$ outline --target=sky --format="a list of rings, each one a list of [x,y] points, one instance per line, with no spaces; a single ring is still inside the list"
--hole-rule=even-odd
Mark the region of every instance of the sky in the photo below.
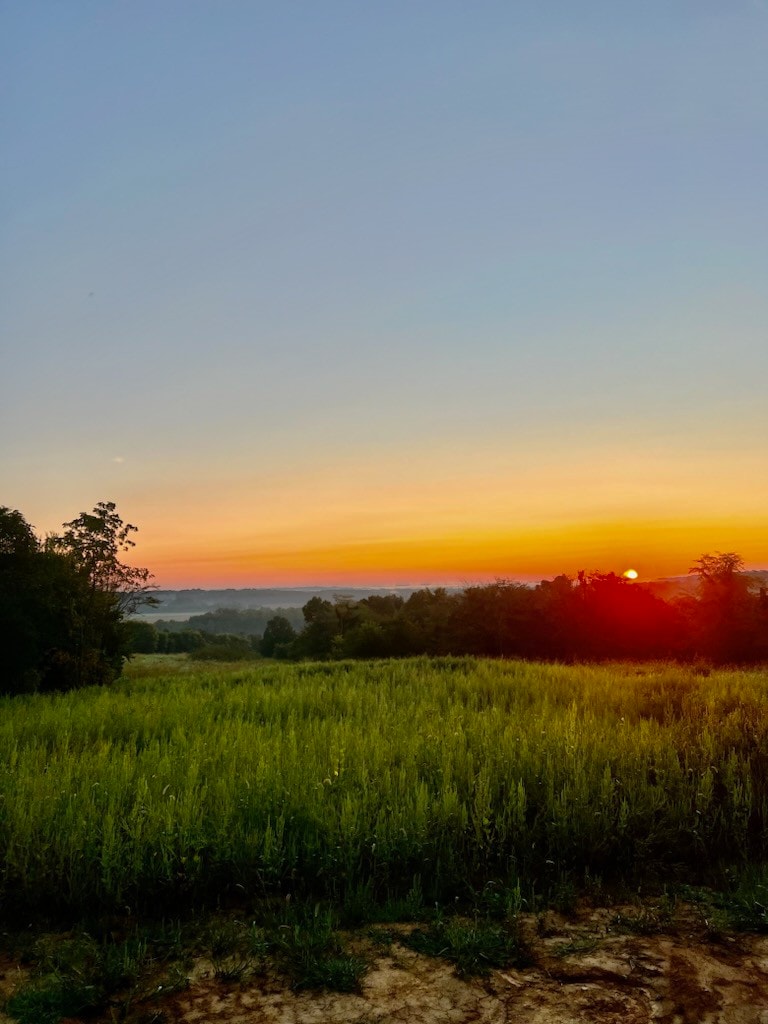
[[[496,578],[538,579],[585,568],[653,576],[683,574],[703,552],[738,551],[751,568],[768,568],[768,0],[517,1],[360,0],[130,0],[0,2],[0,504],[19,509],[42,536],[104,500],[139,529],[131,560],[152,570],[160,587],[460,583]]]

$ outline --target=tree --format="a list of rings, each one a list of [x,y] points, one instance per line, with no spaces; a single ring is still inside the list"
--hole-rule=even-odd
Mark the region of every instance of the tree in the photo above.
[[[717,552],[713,554],[705,554],[700,557],[689,570],[689,574],[699,575],[702,581],[706,584],[722,585],[731,586],[736,579],[738,574],[744,571],[744,562],[741,556],[734,552],[723,553]]]
[[[129,523],[124,523],[117,513],[115,502],[99,502],[91,513],[82,513],[75,520],[64,524],[64,533],[53,537],[49,542],[53,549],[72,556],[87,575],[92,591],[111,596],[122,615],[130,614],[142,605],[157,603],[147,594],[151,589],[149,582],[151,575],[147,569],[129,566],[120,561],[120,552],[128,551],[136,545],[130,538],[131,533],[137,532],[137,527]]]
[[[290,622],[283,615],[274,615],[267,623],[262,637],[259,643],[259,652],[266,657],[271,657],[275,656],[279,647],[281,653],[287,651],[289,646],[296,638],[296,633]]]
[[[339,623],[333,605],[328,601],[316,596],[312,598],[303,606],[302,610],[305,621],[305,625],[295,642],[295,648],[298,656],[324,659],[329,657],[333,648],[335,638],[339,635]]]
[[[743,574],[744,564],[742,557],[732,552],[701,555],[688,572],[699,576],[699,599],[696,613],[699,651],[718,662],[736,662],[751,659],[758,638],[755,634],[757,601],[750,592],[750,580]]]
[[[129,535],[136,528],[122,522],[112,502],[98,504],[92,513],[64,525],[64,532],[41,544],[21,513],[4,507],[0,511],[0,654],[3,659],[2,691],[12,693],[70,688],[110,682],[120,671],[124,658],[130,654],[130,637],[124,615],[148,600],[150,572],[121,564],[118,553],[132,546]]]
[[[573,609],[572,632],[577,638],[577,653],[590,658],[644,658],[667,657],[678,653],[680,646],[681,620],[675,609],[658,598],[645,588],[611,572],[586,572],[581,571],[578,576],[579,586],[579,599]]]
[[[74,520],[64,524],[64,533],[49,538],[46,544],[48,550],[68,561],[82,581],[82,591],[77,602],[72,605],[74,648],[62,660],[62,688],[109,682],[119,674],[124,660],[130,653],[130,634],[125,617],[142,605],[155,603],[149,594],[151,573],[146,569],[129,566],[120,561],[120,554],[135,546],[129,535],[138,528],[122,521],[113,502],[99,502],[90,513],[82,513]]]
[[[32,528],[20,512],[0,505],[0,557],[5,556],[25,557],[33,555],[38,552],[40,546]]]
[[[144,653],[148,654],[157,652],[159,643],[159,634],[155,624],[136,619],[126,623],[127,628],[128,646],[130,653]]]
[[[462,644],[472,653],[497,657],[520,656],[525,654],[532,631],[532,619],[534,611],[533,592],[528,586],[507,579],[499,578],[492,584],[468,587],[462,595],[459,625]]]
[[[40,629],[41,621],[49,619],[53,604],[50,585],[42,578],[40,545],[31,527],[20,512],[3,506],[0,510],[0,657],[2,661],[2,690],[6,692],[24,692],[36,689],[40,679],[39,667],[44,658],[46,645]]]
[[[450,595],[445,588],[439,587],[433,591],[428,588],[413,592],[406,602],[403,611],[403,622],[404,626],[401,637],[404,642],[401,653],[448,654],[463,650],[460,639],[457,635],[460,631],[457,615],[462,606],[463,595]]]

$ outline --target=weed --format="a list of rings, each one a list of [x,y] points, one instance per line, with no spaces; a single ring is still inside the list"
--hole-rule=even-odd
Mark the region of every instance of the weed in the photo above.
[[[368,929],[367,936],[374,945],[382,949],[390,949],[396,940],[396,937],[392,930],[378,927]]]
[[[368,968],[366,961],[361,957],[345,953],[317,958],[310,958],[303,962],[295,978],[296,988],[323,988],[340,992],[354,992],[359,990],[361,980]]]
[[[144,1000],[165,998],[169,995],[186,990],[189,986],[190,982],[187,971],[179,964],[175,963],[167,967],[162,975],[154,977],[151,991],[145,992],[143,996]]]
[[[573,915],[576,909],[578,898],[578,892],[572,880],[568,876],[563,876],[552,886],[549,899],[550,905],[559,912],[567,916]]]
[[[211,908],[238,891],[273,898],[289,890],[314,901],[342,897],[346,921],[423,920],[430,902],[451,900],[471,878],[479,915],[503,921],[511,909],[516,880],[545,894],[554,906],[569,912],[588,869],[609,886],[621,878],[633,886],[644,875],[669,878],[669,866],[700,882],[708,864],[742,864],[768,857],[768,697],[764,671],[714,671],[706,677],[676,666],[571,666],[422,658],[412,660],[311,665],[207,664],[172,660],[135,662],[115,686],[4,699],[0,727],[0,798],[4,860],[0,891],[6,921],[51,913],[68,920],[125,913],[180,914],[185,907]],[[743,892],[741,918],[760,928],[765,897]],[[113,969],[129,978],[133,969],[127,961]]]
[[[612,919],[611,924],[620,931],[641,935],[653,935],[668,931],[673,924],[676,907],[675,900],[665,895],[656,905],[646,904],[642,905],[637,913],[628,913],[618,912]]]
[[[768,867],[748,867],[728,874],[727,884],[723,891],[688,886],[680,887],[681,896],[699,905],[702,916],[711,936],[718,937],[725,931],[733,930],[768,934]]]
[[[6,1004],[6,1011],[21,1024],[58,1024],[63,1017],[71,1017],[99,1008],[102,1002],[100,993],[95,986],[75,983],[68,979],[50,978],[34,982],[12,996]]]
[[[175,953],[181,953],[177,939],[171,941],[169,929],[162,923],[152,929],[115,941],[106,931],[99,942],[87,931],[74,931],[64,936],[47,934],[26,945],[25,959],[32,970],[32,980],[7,1002],[7,1012],[24,1024],[44,1024],[77,1015],[103,1013],[108,1006],[114,1020],[135,1020],[134,1008],[150,999],[178,990],[188,983],[180,965],[170,961],[166,951],[172,947]]]
[[[568,956],[589,954],[595,950],[599,944],[599,939],[595,936],[587,936],[579,938],[575,938],[554,948],[553,952],[555,956],[563,958]]]
[[[503,920],[516,917],[521,910],[524,902],[518,881],[513,887],[491,879],[480,892],[474,895],[474,903],[477,914],[498,920]]]
[[[248,950],[254,961],[254,969],[263,967],[264,963],[274,948],[274,943],[265,930],[254,922],[251,924],[248,935]]]
[[[370,907],[366,918],[367,922],[410,922],[422,920],[429,915],[430,911],[426,905],[420,875],[414,875],[410,887],[404,896],[390,895],[378,905],[374,903]]]
[[[375,918],[378,908],[370,882],[362,885],[352,887],[344,896],[342,907],[343,919],[346,926],[353,927],[368,922]]]
[[[214,969],[214,977],[221,982],[240,982],[253,970],[255,963],[253,952],[254,946],[258,948],[261,936],[257,942],[252,929],[247,928],[238,920],[227,920],[211,926],[205,935],[204,944]]]
[[[345,992],[356,991],[368,965],[364,960],[345,951],[340,938],[334,929],[334,919],[331,911],[316,904],[311,910],[306,907],[291,908],[289,915],[291,921],[283,924],[278,931],[277,948],[280,961],[291,977],[295,988],[325,988]]]
[[[446,959],[455,965],[459,975],[464,976],[486,973],[493,968],[525,963],[528,959],[527,952],[519,934],[516,922],[503,925],[476,917],[472,920],[456,917],[445,919],[439,916],[436,921],[427,928],[414,930],[402,941],[419,953]]]

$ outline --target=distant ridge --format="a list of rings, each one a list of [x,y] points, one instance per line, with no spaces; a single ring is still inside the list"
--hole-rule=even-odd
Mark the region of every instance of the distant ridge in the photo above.
[[[193,615],[225,608],[242,610],[265,608],[301,608],[314,596],[331,601],[341,596],[356,602],[370,596],[399,595],[406,599],[413,593],[431,585],[424,584],[419,586],[372,587],[368,588],[339,586],[331,587],[257,588],[157,590],[152,593],[158,603],[155,607],[145,607],[138,615],[144,619],[157,619],[171,616],[177,619],[187,615]],[[635,585],[641,586],[665,600],[695,595],[699,580],[694,574],[645,581],[639,580]],[[762,586],[768,587],[768,570],[749,570],[742,574],[752,581],[755,588]],[[450,593],[457,593],[466,588],[456,586],[443,588]]]
[[[145,607],[140,615],[145,618],[162,618],[168,615],[179,616],[186,614],[192,615],[224,608],[243,610],[261,608],[301,608],[315,596],[331,601],[340,595],[356,601],[370,596],[399,595],[406,599],[423,586],[366,588],[337,586],[332,587],[273,588],[156,590],[152,593],[158,604],[151,608]],[[445,588],[454,593],[462,588]]]

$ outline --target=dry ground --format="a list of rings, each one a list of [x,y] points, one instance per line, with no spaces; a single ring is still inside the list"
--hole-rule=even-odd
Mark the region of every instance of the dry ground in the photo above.
[[[624,917],[615,909],[584,910],[567,919],[554,913],[524,918],[524,931],[532,949],[533,965],[524,969],[495,970],[483,978],[461,979],[449,963],[415,953],[396,940],[408,928],[404,925],[380,930],[394,941],[375,942],[376,928],[349,940],[371,963],[358,994],[293,991],[282,980],[260,977],[238,984],[217,982],[209,961],[196,960],[187,989],[145,1007],[134,1019],[161,1024],[398,1024],[583,1024],[649,1024],[768,1024],[768,937],[749,935],[713,935],[704,920],[692,909],[676,915],[675,924],[662,931],[642,926],[637,934],[637,908],[627,908]],[[22,977],[17,966],[8,961],[0,965],[0,987],[7,995]],[[622,920],[635,929],[627,932]]]
[[[600,1024],[768,1024],[768,937],[728,936],[713,940],[703,923],[692,918],[668,934],[635,935],[616,930],[616,910],[584,913],[573,920],[549,913],[542,919],[526,918],[525,928],[533,950],[534,966],[521,970],[498,970],[481,979],[460,979],[450,964],[420,955],[395,942],[384,951],[368,952],[373,961],[359,995],[295,992],[266,982],[227,989],[214,981],[202,963],[189,990],[173,998],[166,1008],[167,1020],[187,1024],[403,1024],[578,1024],[591,1021]]]

